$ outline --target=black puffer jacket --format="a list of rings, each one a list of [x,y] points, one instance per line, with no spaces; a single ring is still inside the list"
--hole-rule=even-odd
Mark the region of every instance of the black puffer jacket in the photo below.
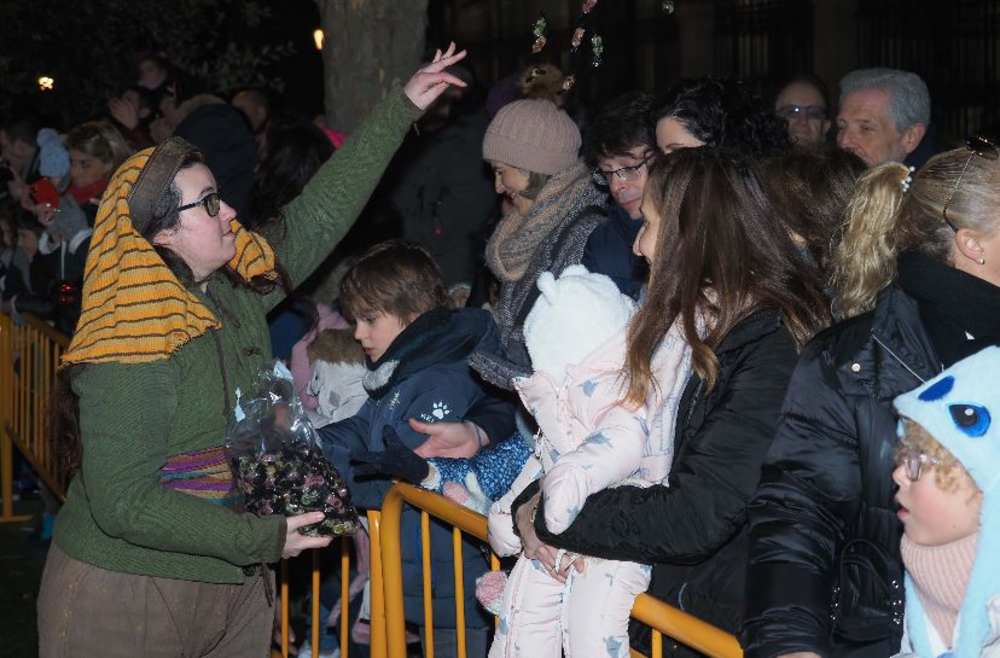
[[[839,324],[816,337],[804,351],[791,381],[778,430],[765,464],[761,484],[750,505],[751,555],[748,571],[748,610],[741,637],[747,658],[770,658],[794,651],[812,651],[822,656],[888,656],[898,652],[903,611],[902,568],[899,545],[902,528],[895,515],[893,471],[897,419],[891,401],[942,370],[914,300],[895,284],[882,293],[874,311]]]
[[[612,488],[591,496],[572,526],[558,536],[547,532],[541,511],[535,516],[539,537],[548,544],[597,557],[654,564],[650,594],[730,632],[737,632],[742,615],[747,550],[746,504],[758,483],[761,465],[773,438],[781,405],[797,356],[794,340],[775,312],[760,310],[733,328],[716,350],[719,368],[715,386],[706,397],[703,380],[693,375],[685,389],[678,411],[674,461],[669,477],[670,486]],[[668,656],[686,652],[678,646],[667,647]],[[646,645],[645,637],[634,638],[633,644]]]

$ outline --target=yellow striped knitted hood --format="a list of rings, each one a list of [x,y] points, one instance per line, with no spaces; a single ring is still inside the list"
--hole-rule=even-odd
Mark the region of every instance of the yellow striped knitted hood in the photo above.
[[[63,358],[64,364],[113,362],[142,363],[165,359],[188,341],[222,325],[197,296],[181,283],[146,239],[133,226],[133,213],[150,207],[173,179],[183,158],[198,151],[178,137],[159,146],[138,152],[118,169],[103,196],[98,212],[84,274],[82,312],[69,349]],[[257,276],[276,278],[274,252],[265,240],[233,220],[232,227],[236,237],[236,254],[228,266],[247,282]]]

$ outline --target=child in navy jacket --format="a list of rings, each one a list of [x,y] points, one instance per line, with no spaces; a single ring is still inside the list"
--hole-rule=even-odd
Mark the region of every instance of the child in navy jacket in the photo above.
[[[428,438],[409,427],[410,418],[426,422],[463,421],[488,406],[495,416],[497,404],[509,407],[510,429],[505,435],[513,434],[513,404],[493,396],[468,366],[467,358],[478,349],[501,355],[500,335],[490,314],[478,309],[449,310],[444,278],[425,248],[396,240],[376,245],[363,255],[346,275],[340,287],[341,303],[347,315],[356,322],[355,336],[367,353],[369,370],[363,382],[370,398],[356,415],[319,430],[325,453],[346,479],[356,506],[377,510],[393,482],[386,476],[365,476],[357,466],[358,458],[387,450],[386,436],[396,436],[411,451]],[[455,626],[454,583],[451,530],[432,521],[431,531],[435,640]],[[407,509],[401,522],[406,619],[423,625],[419,514]],[[489,568],[476,544],[465,541],[463,555],[469,656],[485,655],[487,619],[476,606],[471,583]],[[516,437],[487,447],[496,458],[498,478],[509,487],[527,457],[527,447]]]

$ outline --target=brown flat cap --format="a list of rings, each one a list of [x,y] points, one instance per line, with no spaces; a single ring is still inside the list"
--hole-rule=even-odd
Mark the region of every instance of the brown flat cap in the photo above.
[[[180,137],[171,137],[156,147],[129,193],[128,199],[132,224],[135,230],[142,233],[152,219],[154,207],[163,194],[167,191],[183,162],[191,156],[195,156],[200,161],[204,160],[202,153],[194,146]]]

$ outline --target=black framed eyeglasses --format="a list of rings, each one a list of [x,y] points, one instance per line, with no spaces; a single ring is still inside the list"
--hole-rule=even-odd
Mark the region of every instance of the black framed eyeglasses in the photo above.
[[[221,208],[221,199],[218,191],[208,194],[199,200],[192,203],[186,204],[178,207],[177,210],[179,212],[201,206],[203,206],[210,217],[217,217]]]
[[[637,165],[622,167],[612,171],[605,171],[598,168],[592,172],[592,176],[595,183],[600,186],[610,186],[610,181],[612,176],[616,176],[622,181],[627,182],[637,180],[641,175],[641,168],[646,165],[649,161],[655,157],[656,153],[652,151],[642,160]]]
[[[826,110],[822,107],[813,105],[805,106],[794,104],[779,107],[776,111],[776,115],[782,118],[789,119],[800,116],[804,116],[808,119],[815,120],[822,120],[826,118]]]
[[[944,205],[942,212],[944,221],[957,233],[958,229],[947,217],[947,211],[963,179],[969,165],[974,156],[982,157],[988,160],[997,160],[1000,156],[996,145],[984,138],[979,136],[974,136],[966,138],[966,146],[970,153],[968,158],[954,186],[950,195]]]

